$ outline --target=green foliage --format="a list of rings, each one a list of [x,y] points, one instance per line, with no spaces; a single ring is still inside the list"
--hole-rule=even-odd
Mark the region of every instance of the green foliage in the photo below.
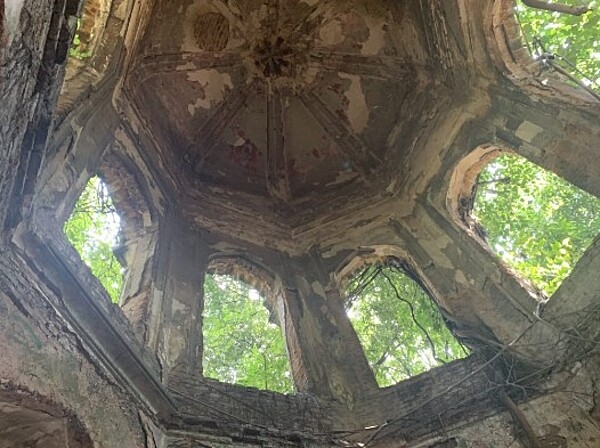
[[[559,58],[555,61],[575,77],[588,84],[585,78],[594,83],[589,86],[600,89],[600,2],[596,0],[589,2],[578,0],[560,0],[565,4],[579,6],[588,4],[593,10],[580,16],[576,16],[532,8],[519,4],[517,8],[517,16],[522,26],[526,38],[539,57],[541,48],[534,48],[536,39],[540,41],[545,49],[550,53],[567,58],[564,60]]]
[[[346,310],[361,342],[367,359],[380,386],[387,386],[426,371],[436,366],[466,356],[465,350],[449,331],[439,310],[428,294],[412,279],[397,266],[370,266],[350,281],[347,290]]]
[[[501,155],[494,160],[480,173],[473,213],[485,229],[490,246],[505,262],[524,277],[530,280],[548,295],[552,294],[569,274],[578,260],[596,235],[600,234],[600,200],[576,187],[554,174],[545,170],[521,157],[510,155]]]
[[[81,40],[81,36],[80,35],[79,30],[81,23],[81,18],[77,22],[76,32],[73,38],[73,41],[69,50],[69,55],[74,58],[82,60],[91,57],[92,52],[88,50],[84,50],[84,44]]]
[[[103,285],[114,303],[118,303],[123,281],[123,270],[113,253],[112,248],[116,245],[119,228],[119,219],[105,184],[97,177],[93,177],[89,181],[77,202],[70,217],[64,225],[64,231],[67,238],[80,255],[82,259],[90,268],[92,272]]]
[[[253,289],[243,282],[229,276],[213,275],[207,274],[205,279],[203,324],[204,346],[203,357],[204,375],[221,381],[285,393],[293,391],[293,387],[286,348],[282,332],[278,325],[269,321],[269,312],[263,303],[264,299]]]

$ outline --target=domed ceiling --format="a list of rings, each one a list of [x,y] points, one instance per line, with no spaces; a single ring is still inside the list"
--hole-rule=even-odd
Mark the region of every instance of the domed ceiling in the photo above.
[[[429,43],[421,23],[439,15],[417,3],[388,0],[158,0],[155,4],[125,82],[124,93],[158,147],[157,163],[187,190],[226,191],[232,199],[256,198],[289,210],[325,199],[368,191],[384,191],[401,173],[402,159],[414,144],[415,136],[435,99]]]

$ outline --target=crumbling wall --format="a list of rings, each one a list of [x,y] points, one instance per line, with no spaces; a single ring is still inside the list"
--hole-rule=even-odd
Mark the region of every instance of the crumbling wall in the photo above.
[[[144,435],[139,419],[138,408],[123,391],[117,379],[106,371],[98,368],[98,362],[82,347],[82,342],[68,325],[60,319],[51,307],[41,298],[41,294],[53,294],[48,290],[43,292],[30,281],[4,253],[0,267],[0,340],[0,388],[16,387],[37,393],[58,404],[78,416],[96,447],[143,446]]]
[[[38,71],[43,71],[42,63],[45,44],[52,15],[52,6],[45,2],[39,2],[32,0],[21,0],[17,1],[2,2],[2,35],[0,43],[0,100],[2,104],[0,111],[0,166],[2,174],[0,178],[0,214],[4,217],[16,169],[20,156],[19,151],[30,119],[36,110],[41,93],[36,88]],[[18,116],[21,120],[13,120]]]
[[[126,106],[127,98],[112,99],[114,85],[107,81],[94,93],[88,77],[66,89],[61,115],[78,108],[57,130],[44,176],[37,180],[58,83],[67,30],[75,2],[42,3],[26,0],[11,2],[11,9],[2,19],[3,48],[0,123],[0,217],[5,218],[14,179],[19,179],[10,212],[14,224],[25,218],[0,253],[0,381],[40,394],[78,416],[93,442],[104,447],[346,446],[497,447],[546,446],[590,448],[598,444],[599,358],[590,351],[597,345],[597,314],[591,314],[586,334],[574,334],[561,318],[569,306],[548,306],[549,316],[536,314],[537,302],[515,278],[500,268],[494,256],[467,233],[446,202],[452,169],[473,147],[500,141],[577,181],[591,191],[600,191],[593,158],[582,167],[589,153],[588,137],[598,139],[595,114],[589,104],[576,108],[553,97],[533,100],[489,65],[482,16],[490,11],[473,0],[461,0],[452,5],[425,1],[406,8],[414,12],[402,26],[417,25],[408,35],[431,32],[418,41],[434,48],[433,70],[444,71],[439,89],[431,89],[436,108],[422,113],[415,136],[409,121],[398,124],[412,141],[396,148],[390,168],[403,172],[373,198],[369,189],[347,198],[348,189],[330,195],[300,218],[293,207],[278,211],[248,199],[247,209],[227,204],[237,191],[190,182],[198,191],[189,193],[177,172],[182,165],[165,163],[165,148],[156,148],[141,129],[149,125]],[[340,287],[334,282],[337,267],[351,254],[371,246],[390,247],[408,255],[463,339],[479,350],[477,358],[445,366],[390,388],[378,389],[341,303]],[[251,254],[278,277],[278,318],[285,331],[297,387],[301,392],[295,397],[216,383],[202,378],[201,349],[202,281],[212,255]],[[132,230],[123,254],[133,273],[124,307],[133,322],[137,336],[63,238],[59,227],[88,177],[99,168],[104,171],[130,219],[149,233],[143,237]],[[559,293],[565,299],[573,292],[582,311],[597,299],[597,247],[578,265],[580,282]],[[126,20],[128,1],[115,1],[105,28],[116,37]],[[105,148],[127,154],[141,178],[133,179],[105,158]],[[133,185],[143,177],[157,216],[135,209],[141,197]],[[112,39],[92,66],[105,70],[119,39]],[[148,20],[153,2],[147,2],[134,13],[132,22]],[[37,181],[33,217],[22,213]],[[143,29],[124,32],[133,41],[144,35]],[[471,65],[463,78],[452,71]],[[162,20],[170,13],[165,7],[155,18]],[[86,102],[75,101],[85,92],[92,92]],[[123,146],[111,147],[116,132]],[[584,351],[572,342],[585,338]]]

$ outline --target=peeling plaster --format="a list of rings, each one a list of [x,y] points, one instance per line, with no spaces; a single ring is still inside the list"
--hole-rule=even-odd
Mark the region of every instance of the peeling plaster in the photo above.
[[[334,46],[338,45],[344,41],[345,39],[341,23],[337,20],[333,20],[328,23],[319,30],[319,37],[322,42],[324,46]]]
[[[362,45],[361,52],[362,55],[372,56],[379,54],[385,45],[386,27],[386,22],[381,19],[370,17],[364,17],[369,30],[369,36],[366,42]]]
[[[152,175],[140,155],[136,146],[122,129],[117,129],[115,132],[115,140],[119,142],[124,147],[125,151],[137,165],[146,178],[146,184],[149,190],[150,196],[148,199],[150,203],[154,204],[159,214],[165,214],[165,207],[164,209],[165,200],[164,195],[157,185]]]
[[[233,84],[230,75],[226,73],[222,73],[214,69],[200,70],[193,72],[189,72],[187,77],[189,81],[198,83],[202,86],[204,95],[196,100],[195,102],[188,105],[188,112],[193,116],[198,108],[209,109],[215,105],[223,101],[226,91],[233,89]]]
[[[9,0],[5,5],[6,17],[8,32],[8,42],[7,47],[10,45],[14,37],[15,32],[19,25],[20,21],[20,17],[22,8],[23,8],[24,0]]]
[[[455,282],[465,284],[469,282],[468,281],[462,271],[457,271],[459,270],[455,271]]]
[[[308,67],[304,73],[304,80],[306,84],[310,85],[314,83],[316,79],[320,72],[318,68],[314,67]],[[289,108],[289,98],[286,98],[286,103]]]
[[[344,94],[348,101],[348,108],[347,113],[348,119],[354,131],[359,134],[366,129],[369,119],[369,109],[367,104],[365,95],[362,89],[361,80],[361,76],[349,74],[341,73],[339,75],[341,78],[350,80],[351,82],[350,88]]]
[[[180,65],[176,67],[176,70],[179,71],[187,71],[192,70],[197,68],[197,66],[192,62],[187,62],[186,64]]]

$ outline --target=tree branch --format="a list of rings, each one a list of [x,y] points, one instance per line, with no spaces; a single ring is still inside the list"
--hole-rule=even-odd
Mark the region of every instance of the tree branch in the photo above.
[[[522,0],[522,3],[532,8],[545,10],[555,12],[577,16],[580,16],[585,13],[592,9],[588,6],[574,6],[568,5],[561,3],[551,3],[541,0]]]
[[[499,396],[500,400],[508,410],[513,418],[520,425],[524,432],[531,447],[534,448],[542,448],[542,447],[533,430],[528,420],[523,412],[506,393],[504,390],[499,390]]]

